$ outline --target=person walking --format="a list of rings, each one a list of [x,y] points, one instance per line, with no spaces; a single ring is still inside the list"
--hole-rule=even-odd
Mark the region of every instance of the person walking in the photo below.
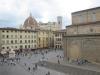
[[[35,68],[37,69],[37,64],[35,64]]]
[[[29,72],[30,71],[30,67],[28,67]]]
[[[26,63],[23,64],[26,66]]]
[[[50,75],[50,72],[48,70],[48,75]]]
[[[59,58],[58,60],[58,64],[60,64]]]
[[[33,72],[35,69],[35,67],[33,67]]]

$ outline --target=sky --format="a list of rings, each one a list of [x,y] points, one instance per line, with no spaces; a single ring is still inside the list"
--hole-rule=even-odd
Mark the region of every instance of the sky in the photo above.
[[[31,13],[34,18],[39,22],[39,21],[44,22],[52,21],[56,21],[57,16],[62,16],[63,18],[63,27],[64,29],[66,25],[70,25],[71,23],[71,13],[77,11],[91,8],[98,7],[100,6],[100,0],[0,0],[0,27],[18,27],[22,24],[23,24],[25,20],[30,14]]]

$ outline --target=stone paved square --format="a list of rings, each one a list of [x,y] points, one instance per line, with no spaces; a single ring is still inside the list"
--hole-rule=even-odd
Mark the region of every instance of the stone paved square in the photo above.
[[[88,73],[89,70],[91,74],[93,72],[91,71],[96,71],[95,74],[96,75],[98,75],[100,71],[100,67],[99,69],[100,66],[95,65],[91,64],[82,65],[80,66],[76,65],[73,63],[68,63],[64,61],[64,59],[63,50],[56,50],[56,51],[52,49],[53,50],[47,49],[41,51],[39,50],[38,50],[35,52],[31,51],[27,53],[27,52],[20,53],[18,56],[17,54],[15,59],[17,58],[21,58],[18,60],[13,60],[15,61],[9,60],[8,60],[2,63],[2,58],[0,58],[0,75],[46,75],[49,71],[50,73],[50,75],[70,75],[72,74],[67,73],[71,71],[71,70],[76,73],[73,74],[72,75],[73,75],[78,74],[74,71],[80,70],[81,71],[77,73],[81,73],[85,71],[83,70],[87,70],[86,72]],[[38,65],[42,63],[43,61],[43,65]],[[59,59],[60,65],[58,62]],[[62,68],[66,67],[65,68],[65,69]],[[37,68],[36,66],[37,64]],[[55,66],[52,66],[53,65]],[[57,65],[59,66],[56,66]],[[70,68],[67,68],[68,67]]]
[[[29,52],[26,57],[24,54],[25,53],[20,53],[22,54],[15,56],[18,58],[20,58],[20,62],[15,61],[13,62],[17,64],[15,66],[10,64],[7,64],[11,62],[3,63],[3,66],[1,62],[0,67],[0,75],[34,75],[32,74],[37,75],[46,75],[46,72],[47,74],[49,70],[50,72],[50,74],[53,75],[64,75],[66,74],[53,70],[43,67],[38,66],[38,69],[37,70],[33,70],[33,68],[36,62],[37,64],[38,62],[43,60],[43,56],[45,60],[47,61],[56,62],[57,64],[57,59],[58,59],[57,55],[63,56],[63,52],[61,50],[57,51],[51,50],[52,51],[47,50],[48,52],[49,53],[45,53],[46,50],[43,50],[45,51],[41,51],[45,54],[43,55],[38,51],[38,54],[34,54],[34,52]],[[30,72],[28,69],[30,66]],[[62,58],[61,60],[63,60]]]

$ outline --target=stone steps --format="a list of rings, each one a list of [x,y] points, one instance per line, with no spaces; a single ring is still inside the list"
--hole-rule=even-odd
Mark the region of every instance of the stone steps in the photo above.
[[[45,61],[44,64],[45,63],[44,67],[56,70],[60,72],[61,72],[71,75],[100,75],[100,72],[86,69],[80,68],[73,66],[67,66],[59,64],[48,62]],[[44,62],[40,62],[37,64],[40,66],[42,65],[40,64]]]

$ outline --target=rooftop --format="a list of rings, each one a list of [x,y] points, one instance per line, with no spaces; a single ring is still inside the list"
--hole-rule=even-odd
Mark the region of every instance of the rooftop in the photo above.
[[[14,28],[7,27],[5,28],[0,28],[0,30],[10,30],[21,31],[29,31],[36,32],[36,30],[22,29]]]
[[[95,21],[97,22],[91,22],[87,23],[75,24],[70,25],[66,26],[66,28],[69,27],[80,26],[88,25],[95,24],[100,24],[100,21]]]
[[[77,13],[82,12],[93,10],[100,9],[100,7],[94,7],[96,8],[92,8],[79,11],[71,13],[73,14]]]

